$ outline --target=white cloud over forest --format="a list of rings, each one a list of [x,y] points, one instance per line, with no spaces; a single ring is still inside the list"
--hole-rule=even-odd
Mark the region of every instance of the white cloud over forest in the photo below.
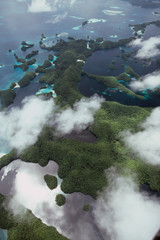
[[[152,37],[146,40],[139,39],[139,38],[131,42],[130,45],[134,47],[139,47],[139,49],[136,55],[137,58],[141,58],[141,59],[154,57],[160,54],[160,49],[157,47],[160,46],[160,36],[156,36],[158,37]]]
[[[94,96],[90,98],[83,98],[78,102],[74,104],[73,108],[70,107],[64,110],[60,110],[58,106],[55,105],[53,99],[47,100],[35,96],[27,97],[23,102],[21,108],[17,107],[13,107],[8,111],[4,111],[0,112],[0,125],[3,126],[0,130],[0,145],[9,145],[10,148],[15,148],[21,151],[29,146],[34,144],[37,140],[44,126],[48,125],[56,127],[58,134],[63,135],[69,133],[73,130],[79,131],[83,130],[89,126],[94,120],[94,114],[101,106],[103,99],[97,96]]]
[[[130,86],[134,91],[142,91],[147,89],[154,90],[159,87],[160,87],[160,71],[155,71],[155,72],[148,74],[144,76],[140,79],[135,81],[131,81]]]
[[[93,96],[93,97],[86,99],[88,98],[83,98],[78,102],[74,104],[73,108],[68,108],[65,110],[60,112],[56,115],[55,124],[57,125],[57,129],[61,134],[65,134],[70,133],[73,129],[79,131],[84,130],[89,124],[93,123],[94,119],[94,115],[97,110],[101,107],[101,103],[105,100],[104,99],[97,96]]]
[[[53,110],[54,104],[53,100],[44,101],[43,99],[36,97],[32,96],[34,97],[28,97],[23,101],[23,105],[22,108],[15,107],[13,108],[8,112],[9,111],[4,111],[0,112],[0,125],[4,127],[0,127],[0,140],[8,143],[11,148],[16,148],[20,151],[36,142],[41,131],[45,124],[48,122]]]
[[[101,194],[98,199],[95,206],[94,212],[94,216],[99,227],[103,233],[103,239],[122,240],[135,240],[139,239],[144,240],[152,240],[155,235],[159,229],[160,225],[160,202],[156,198],[147,196],[149,195],[143,194],[138,191],[138,187],[131,178],[127,178],[117,175],[111,171],[110,173],[107,173],[108,177],[109,185]]]
[[[158,107],[153,110],[151,114],[142,125],[141,125],[143,129],[140,131],[136,133],[132,133],[129,131],[123,132],[123,134],[124,140],[134,153],[135,153],[142,159],[148,163],[155,165],[160,165],[160,107]]]

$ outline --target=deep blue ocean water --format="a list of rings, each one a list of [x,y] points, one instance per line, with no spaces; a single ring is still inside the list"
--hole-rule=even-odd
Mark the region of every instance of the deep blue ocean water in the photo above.
[[[145,75],[154,71],[159,68],[159,67],[156,61],[156,58],[149,64],[143,60],[140,60],[136,58],[136,60],[132,57],[131,57],[126,60],[125,60],[119,56],[122,56],[123,54],[121,50],[124,50],[126,54],[130,52],[134,51],[134,49],[130,47],[131,48],[126,48],[122,47],[124,48],[115,48],[107,50],[100,50],[96,51],[89,57],[88,58],[85,64],[83,70],[91,74],[109,76],[117,76],[121,73],[124,72],[126,67],[129,66],[138,74],[141,75]],[[109,66],[112,64],[117,68],[114,70],[110,70]],[[114,61],[114,64],[111,62]],[[160,32],[160,27],[159,30]]]

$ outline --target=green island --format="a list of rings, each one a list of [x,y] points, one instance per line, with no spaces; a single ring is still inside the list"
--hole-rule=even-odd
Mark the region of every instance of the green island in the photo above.
[[[44,176],[44,179],[47,185],[51,190],[56,188],[58,184],[57,178],[55,176],[49,175],[48,174]]]
[[[144,96],[140,95],[138,95],[131,90],[126,87],[122,84],[117,81],[119,80],[123,80],[127,82],[130,81],[130,77],[128,80],[128,75],[124,73],[120,74],[118,77],[110,76],[99,76],[91,74],[87,74],[86,72],[86,75],[90,78],[96,79],[98,82],[103,83],[106,87],[113,88],[117,88],[115,89],[120,90],[131,95],[132,96],[136,97],[140,99],[144,100]]]
[[[19,157],[23,161],[37,163],[42,167],[46,166],[51,159],[55,161],[59,166],[58,175],[63,180],[61,186],[62,191],[67,194],[78,192],[92,196],[95,200],[99,193],[107,184],[105,170],[112,166],[118,169],[119,173],[126,174],[124,171],[126,168],[136,174],[136,180],[139,185],[147,183],[152,190],[160,191],[160,166],[152,166],[142,161],[136,156],[130,150],[123,142],[120,134],[124,130],[130,130],[134,132],[141,130],[140,123],[142,123],[151,112],[152,108],[143,108],[136,106],[128,106],[113,102],[105,101],[102,105],[101,109],[97,111],[94,117],[94,122],[89,128],[90,132],[96,136],[97,141],[93,143],[81,142],[73,139],[58,137],[54,134],[56,130],[48,126],[44,127],[36,143],[24,150],[20,154],[14,149],[8,154],[4,156],[0,159],[0,169]],[[53,57],[50,54],[43,65],[38,66],[35,72],[27,72],[23,78],[17,83],[22,87],[27,86],[35,77],[37,72],[42,73],[39,82],[54,84],[54,88],[57,95],[55,102],[61,107],[72,106],[76,101],[81,99],[82,95],[78,90],[77,86],[80,81],[83,74],[95,79],[99,82],[103,83],[107,87],[116,88],[137,98],[144,99],[144,97],[136,94],[118,81],[119,80],[130,81],[130,76],[139,78],[138,74],[129,67],[122,73],[118,76],[98,76],[86,73],[82,70],[83,62],[76,61],[79,59],[85,61],[94,51],[102,49],[109,49],[125,45],[134,39],[132,38],[119,40],[118,42],[105,41],[101,43],[98,41],[90,41],[89,45],[90,49],[86,47],[87,40],[78,40],[72,39],[67,42],[61,40],[54,46],[50,49],[56,51],[55,68],[50,68]],[[52,239],[67,239],[57,232],[55,228],[46,226],[38,219],[34,217],[32,213],[28,212],[25,220],[16,222],[12,215],[10,217],[3,207],[2,203],[5,198],[0,194],[0,228],[4,228],[8,230],[8,240],[23,239],[35,239],[39,240],[44,239],[48,240]],[[13,102],[15,95],[13,83],[8,90],[0,91],[2,106],[4,108]],[[47,175],[44,178],[49,188],[54,189],[57,185],[57,178]],[[62,206],[66,201],[65,196],[60,194],[55,197],[57,205]],[[88,204],[83,207],[83,211],[89,211],[90,207]],[[22,45],[24,49],[28,46],[24,42]],[[31,221],[27,222],[28,215]]]
[[[27,72],[24,76],[20,81],[18,81],[19,86],[21,87],[25,87],[29,85],[30,84],[30,80],[31,81],[35,78],[36,74],[33,72]]]
[[[86,212],[90,210],[90,206],[91,205],[87,204],[83,206],[83,211],[87,211]]]
[[[146,22],[146,23],[131,25],[132,24],[128,25],[134,30],[135,34],[133,35],[137,36],[137,32],[140,31],[144,34],[145,31],[147,26],[152,25],[156,25],[154,26],[160,27],[160,20],[155,20],[157,21]]]
[[[62,206],[66,203],[66,199],[64,195],[63,194],[59,194],[57,195],[55,200],[58,206]]]
[[[15,91],[10,88],[6,90],[1,90],[0,92],[1,104],[1,108],[3,109],[5,108],[14,102],[14,97],[15,99],[16,95]],[[12,84],[11,88],[13,86]]]

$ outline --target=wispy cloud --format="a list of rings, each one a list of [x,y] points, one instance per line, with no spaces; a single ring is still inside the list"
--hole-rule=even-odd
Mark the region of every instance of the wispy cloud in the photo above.
[[[141,158],[145,161],[151,164],[156,165],[160,165],[160,140],[159,142],[160,136],[160,107],[158,107],[153,110],[151,114],[141,126],[142,126],[143,130],[139,132],[135,133],[131,133],[130,131],[124,132],[123,131],[123,136],[124,140],[134,153],[135,153]]]
[[[148,74],[138,80],[134,81],[133,80],[130,84],[130,87],[135,91],[142,91],[148,89],[153,90],[159,87],[160,87],[160,71],[155,71],[155,72]]]
[[[127,178],[117,175],[113,170],[108,171],[107,174],[109,183],[109,187],[104,190],[99,197],[95,206],[94,215],[99,226],[99,227],[104,234],[104,239],[121,240],[135,240],[139,239],[144,240],[152,240],[154,236],[158,230],[160,226],[160,205],[159,201],[155,198],[150,197],[139,192],[138,187],[131,178]]]
[[[157,47],[160,46],[160,37],[158,36],[156,37],[152,37],[148,39],[143,41],[142,39],[137,39],[131,42],[130,45],[134,47],[138,47],[140,48],[137,53],[136,56],[137,58],[141,58],[141,59],[154,57],[160,54],[160,49]]]

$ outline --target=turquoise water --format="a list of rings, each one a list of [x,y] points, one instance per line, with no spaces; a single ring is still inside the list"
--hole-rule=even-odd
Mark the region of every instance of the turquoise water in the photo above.
[[[45,87],[45,88],[40,89],[37,93],[36,91],[36,95],[47,94],[48,93],[52,93],[52,97],[55,98],[56,96],[56,94],[53,89],[54,85],[55,84],[48,85],[47,83]]]
[[[7,230],[0,229],[0,240],[7,240]]]

